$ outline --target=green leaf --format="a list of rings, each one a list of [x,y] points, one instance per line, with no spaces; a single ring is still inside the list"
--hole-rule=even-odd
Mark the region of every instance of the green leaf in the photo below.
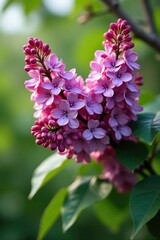
[[[116,151],[117,155],[120,162],[127,167],[133,172],[136,167],[136,166],[144,162],[146,159],[148,155],[148,149],[146,145],[140,142],[137,143],[133,142],[122,142],[117,146]]]
[[[152,218],[154,217],[160,208],[160,176],[155,175],[147,178],[139,182],[133,189],[131,193],[130,202],[131,213],[133,218],[134,226],[134,227],[131,238],[132,240],[143,226],[146,223]]]
[[[100,221],[101,222],[110,229],[115,232],[119,231],[122,223],[126,220],[126,218],[128,215],[128,210],[127,206],[124,210],[124,208],[121,208],[114,203],[111,199],[108,198],[104,200],[95,204],[94,209],[94,213],[95,211],[96,216]]]
[[[57,193],[51,201],[45,210],[41,218],[40,226],[38,236],[38,240],[42,240],[43,238],[54,224],[58,217],[59,217],[60,213],[60,209],[64,201],[65,197],[67,193],[67,189],[62,189],[57,192]]]
[[[138,119],[136,122],[132,122],[131,127],[133,132],[133,136],[135,136],[143,140],[149,144],[152,144],[153,141],[156,136],[160,131],[160,112],[156,112],[158,113],[142,113],[138,115]]]
[[[59,155],[58,153],[54,153],[42,162],[36,169],[33,174],[33,176],[31,182],[32,188],[31,186],[31,191],[29,195],[30,200],[44,184],[45,185],[51,178],[52,178],[56,175],[68,164],[70,160],[66,160],[66,156],[64,155]]]
[[[68,194],[62,210],[63,229],[64,233],[66,231],[73,225],[81,211],[86,208],[94,204],[94,203],[103,199],[111,192],[112,186],[111,184],[98,179],[95,177],[78,177],[69,188]]]

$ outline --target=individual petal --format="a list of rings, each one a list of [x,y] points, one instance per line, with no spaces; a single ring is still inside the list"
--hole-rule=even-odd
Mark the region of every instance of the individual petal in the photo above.
[[[97,128],[99,125],[99,121],[97,120],[89,120],[88,123],[88,128],[90,129]]]
[[[42,87],[45,89],[49,90],[53,88],[53,84],[50,82],[46,82],[42,84]]]
[[[77,129],[79,126],[79,121],[76,119],[70,119],[68,124],[70,128],[75,129]]]
[[[123,82],[127,82],[131,80],[132,79],[132,75],[129,73],[125,73],[121,75],[121,79]]]
[[[51,113],[52,116],[56,119],[58,119],[62,117],[63,116],[63,112],[59,109],[53,109]]]
[[[131,130],[132,129],[127,126],[123,126],[119,128],[120,131],[123,136],[130,136],[132,132]]]
[[[87,140],[91,140],[93,138],[93,134],[89,129],[85,129],[87,130],[84,130],[83,135],[83,137]]]
[[[59,108],[63,111],[69,110],[69,104],[67,100],[62,100],[59,105]]]
[[[82,99],[78,99],[75,103],[73,107],[75,110],[78,110],[85,106],[85,101]]]
[[[59,75],[63,78],[67,80],[70,80],[74,78],[74,74],[72,72],[68,71],[69,72],[60,72]]]
[[[102,71],[102,66],[98,63],[94,61],[91,61],[90,66],[92,69],[99,73]]]
[[[114,127],[118,126],[118,123],[116,119],[111,117],[110,117],[108,122],[111,127]]]
[[[49,106],[54,102],[54,97],[55,96],[51,95],[46,102],[46,105]]]
[[[69,120],[68,116],[66,115],[62,115],[64,116],[60,116],[62,117],[58,119],[57,122],[59,125],[59,126],[63,126],[67,124],[68,124]]]
[[[92,108],[93,112],[97,114],[101,114],[103,110],[102,105],[98,103],[93,103]]]
[[[114,94],[114,92],[112,88],[110,88],[106,89],[106,91],[102,94],[106,97],[112,97]]]
[[[77,117],[78,113],[77,111],[71,110],[68,112],[68,115],[69,119],[73,119]]]
[[[94,137],[98,139],[99,139],[103,138],[106,134],[106,131],[104,129],[100,128],[96,128],[95,130],[94,128],[93,135]]]

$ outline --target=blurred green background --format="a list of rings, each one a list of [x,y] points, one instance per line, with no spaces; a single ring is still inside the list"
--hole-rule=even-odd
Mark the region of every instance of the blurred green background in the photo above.
[[[24,81],[30,78],[24,71],[24,58],[22,46],[27,43],[28,36],[40,38],[44,42],[48,43],[52,49],[66,64],[68,69],[75,67],[78,73],[85,78],[89,72],[89,61],[93,58],[95,50],[102,49],[103,34],[108,28],[110,22],[117,20],[111,13],[91,19],[90,21],[83,25],[78,23],[77,18],[82,13],[89,2],[93,4],[95,12],[105,8],[105,6],[98,0],[60,1],[53,0],[51,1],[30,0],[16,1],[12,0],[8,1],[4,1],[0,0],[0,104],[0,240],[32,240],[36,239],[40,218],[45,208],[54,194],[60,187],[67,186],[72,182],[76,174],[79,170],[80,166],[76,166],[73,162],[37,194],[32,200],[28,200],[31,184],[31,177],[34,170],[51,152],[36,145],[33,138],[30,133],[30,129],[34,122],[33,115],[33,105],[30,101],[30,93],[25,90],[24,85]],[[126,212],[128,216],[120,228],[120,230],[114,231],[100,223],[94,216],[92,209],[88,209],[83,213],[74,226],[64,235],[61,229],[61,221],[59,220],[53,229],[48,234],[45,239],[64,240],[86,240],[90,239],[95,240],[108,240],[117,239],[128,240],[132,229],[132,221],[128,213],[128,195],[120,196],[116,193],[114,193],[119,200],[120,208]],[[142,95],[150,99],[154,98],[160,91],[159,77],[160,75],[160,65],[159,61],[160,57],[155,51],[139,40],[134,40],[136,45],[135,49],[139,54],[139,62],[141,65],[141,72],[144,77],[144,85],[142,91]],[[124,0],[122,3],[129,14],[138,19],[142,18],[143,8],[138,1]],[[160,2],[156,1],[152,1],[158,30],[160,31]],[[145,228],[136,239],[153,240]],[[112,222],[116,216],[106,214],[106,215]]]

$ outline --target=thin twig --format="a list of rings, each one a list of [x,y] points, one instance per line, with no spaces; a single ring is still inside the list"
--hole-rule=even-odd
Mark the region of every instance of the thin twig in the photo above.
[[[160,37],[158,36],[154,33],[148,33],[143,30],[143,28],[136,24],[136,23],[126,12],[121,6],[118,2],[117,0],[100,0],[102,1],[108,6],[115,15],[122,18],[123,19],[127,20],[128,24],[131,25],[133,33],[134,33],[135,37],[136,37],[142,40],[148,44],[153,48],[159,52],[160,52]]]
[[[154,20],[153,13],[151,5],[150,0],[142,0],[143,7],[147,18],[148,24],[152,33],[157,34],[156,26],[155,25]]]

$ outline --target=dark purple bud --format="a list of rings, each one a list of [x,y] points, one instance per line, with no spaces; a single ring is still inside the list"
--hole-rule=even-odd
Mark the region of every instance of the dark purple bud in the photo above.
[[[128,42],[130,42],[132,39],[132,37],[128,35],[129,36],[125,37],[125,41]]]
[[[34,55],[38,54],[37,53],[36,49],[31,49],[31,53]]]
[[[112,23],[111,22],[110,27],[113,31],[117,31],[117,24],[116,23]]]
[[[56,150],[57,147],[57,143],[55,141],[54,143],[50,143],[49,148],[52,150]]]
[[[125,29],[123,30],[123,34],[125,34],[125,35],[130,33],[131,29],[131,26],[127,25]]]
[[[130,49],[134,47],[134,43],[133,42],[129,42],[128,44],[128,48],[130,48]]]
[[[68,146],[72,145],[72,141],[68,138],[67,139],[66,137],[65,142]]]
[[[33,38],[29,38],[28,41],[31,46],[34,46],[35,44],[34,39]]]
[[[52,141],[55,142],[57,141],[57,135],[53,133],[52,134]]]
[[[44,125],[41,129],[42,132],[48,132],[50,130],[45,126]]]
[[[25,71],[28,72],[32,69],[30,65],[26,65],[24,68]]]
[[[31,64],[36,64],[37,62],[38,61],[34,58],[31,58],[30,61]]]
[[[58,143],[58,149],[60,152],[64,152],[65,150],[65,146],[63,142],[62,141]]]
[[[40,139],[36,139],[36,141],[35,141],[37,145],[41,145],[42,144],[42,140]]]
[[[43,52],[47,52],[48,48],[49,50],[49,45],[45,43],[44,45],[43,43]]]
[[[113,51],[114,49],[116,51],[118,48],[117,44],[112,44]]]
[[[76,139],[77,141],[79,137],[77,136],[78,135],[73,133],[71,137],[73,141],[74,140],[75,141]]]
[[[25,47],[27,48],[24,49],[24,53],[28,55],[32,54],[31,53],[31,52],[30,48]]]
[[[32,125],[31,131],[37,131],[41,129],[42,128],[38,125],[34,125],[33,127]]]
[[[39,70],[41,74],[46,72],[46,71],[42,66]]]
[[[61,141],[62,139],[63,141],[63,136],[60,134],[57,135],[57,140]]]
[[[55,120],[52,119],[48,121],[48,124],[52,127],[54,127],[56,123]]]
[[[120,41],[122,41],[123,37],[123,35],[122,34],[118,34],[117,36],[117,40]]]
[[[41,137],[46,138],[47,134],[46,132],[42,132]]]
[[[120,25],[120,30],[122,30],[123,31],[126,27],[127,23],[126,19],[125,21],[124,19]]]
[[[51,49],[50,48],[45,52],[45,56],[47,56],[51,53]]]
[[[71,159],[73,156],[73,152],[70,151],[67,155],[67,159]]]
[[[49,141],[45,141],[47,142],[43,143],[43,145],[45,148],[49,146]]]

